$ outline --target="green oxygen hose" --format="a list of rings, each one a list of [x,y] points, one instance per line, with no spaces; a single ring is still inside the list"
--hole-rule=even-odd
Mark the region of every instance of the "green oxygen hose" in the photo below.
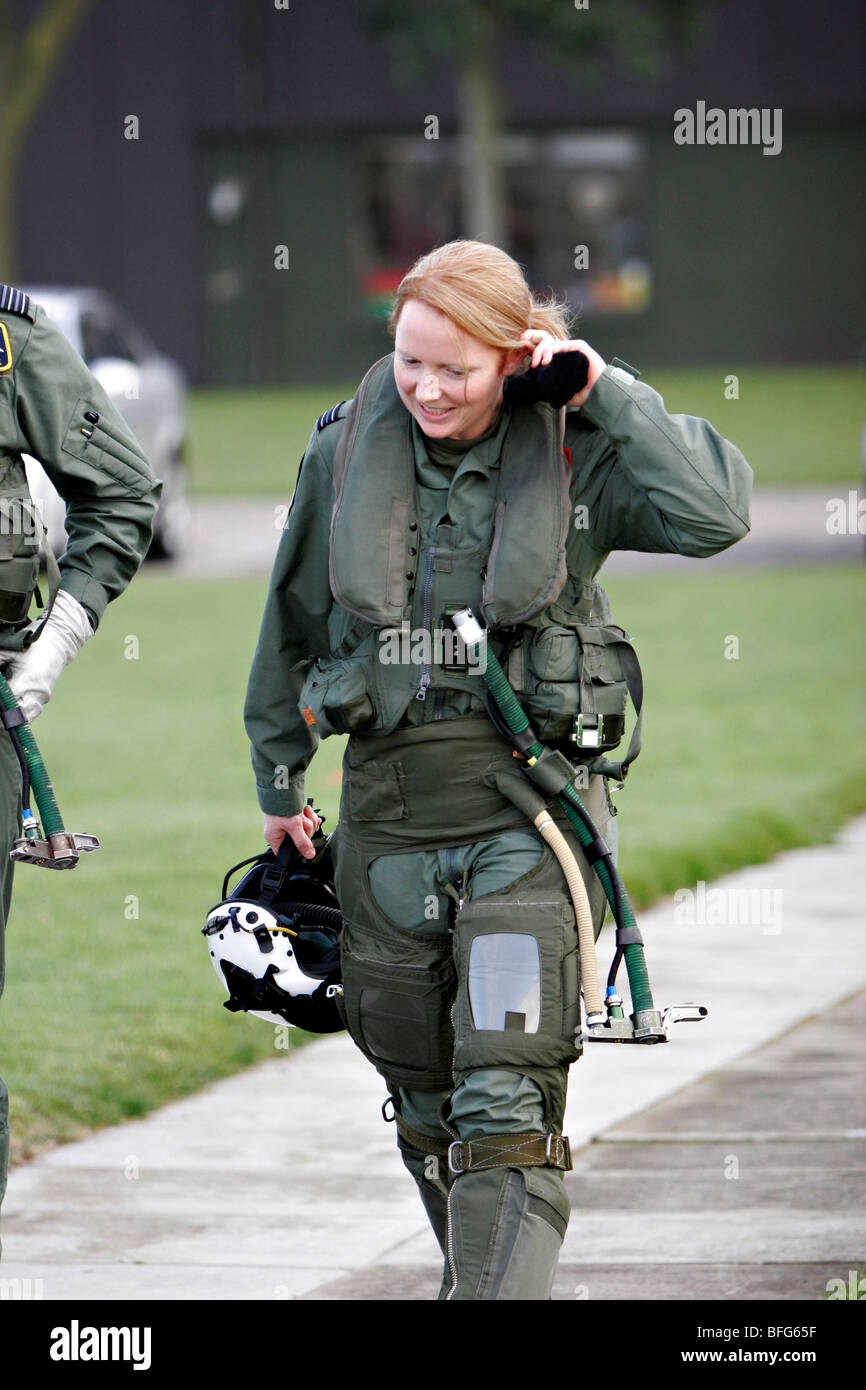
[[[52,784],[29,724],[25,721],[9,730],[16,734],[25,755],[30,780],[41,820],[44,835],[48,838],[56,834],[65,834],[63,821],[57,802]],[[5,677],[0,673],[0,703],[5,710],[18,710],[17,701]],[[25,807],[25,818],[30,808]]]
[[[532,732],[530,721],[506,677],[501,665],[487,643],[485,681],[510,732],[515,736]],[[643,944],[639,941],[630,941],[623,948],[634,1013],[655,1009],[647,973]],[[596,858],[594,866],[619,928],[637,932],[635,916],[623,884],[612,864],[615,882],[611,875],[608,863]],[[598,832],[572,784],[567,784],[556,796],[575,830],[582,847],[586,848],[599,839]],[[530,764],[542,755],[545,746],[536,737],[535,741],[521,750]]]

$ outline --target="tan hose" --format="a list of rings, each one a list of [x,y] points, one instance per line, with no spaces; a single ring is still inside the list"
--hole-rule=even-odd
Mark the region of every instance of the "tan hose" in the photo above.
[[[534,825],[556,856],[566,880],[576,915],[582,988],[586,1015],[605,1013],[598,982],[595,942],[591,909],[583,878],[570,846],[546,809],[534,816]]]

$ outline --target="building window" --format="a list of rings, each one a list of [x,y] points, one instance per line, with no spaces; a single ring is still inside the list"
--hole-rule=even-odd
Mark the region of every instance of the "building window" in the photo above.
[[[599,133],[510,134],[503,142],[503,157],[507,248],[523,266],[532,289],[543,294],[552,289],[584,316],[634,314],[647,310],[651,295],[645,146],[643,138],[628,132],[608,131]],[[459,147],[455,139],[426,140],[413,136],[364,140],[357,151],[354,198],[357,211],[350,232],[355,278],[365,317],[384,318],[401,277],[420,254],[463,233],[460,204]]]

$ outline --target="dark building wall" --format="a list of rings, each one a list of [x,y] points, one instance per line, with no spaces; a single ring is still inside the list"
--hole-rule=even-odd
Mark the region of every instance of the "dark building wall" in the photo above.
[[[201,256],[195,207],[196,157],[193,135],[206,74],[198,62],[195,29],[212,7],[164,0],[97,0],[33,126],[21,183],[20,255],[24,280],[31,283],[94,284],[113,292],[165,350],[172,352],[196,375],[200,359],[199,287]],[[124,139],[124,119],[132,113],[140,120],[140,139]]]
[[[606,353],[641,363],[841,360],[857,356],[865,327],[855,307],[862,276],[861,217],[851,215],[853,195],[848,183],[863,139],[857,126],[828,125],[819,130],[800,126],[785,132],[784,158],[762,155],[760,149],[676,147],[665,127],[648,132],[650,230],[653,288],[651,305],[643,315],[583,318],[578,331]],[[350,138],[251,142],[240,158],[262,195],[249,220],[226,233],[232,244],[225,263],[259,267],[238,310],[232,302],[208,306],[208,374],[219,381],[298,381],[355,374],[389,346],[382,328],[359,320],[353,296],[357,294],[346,259],[343,230],[352,211],[347,199],[354,145]],[[240,161],[235,142],[225,151],[219,141],[211,147],[211,168],[232,170]],[[233,360],[232,342],[246,345],[257,338],[259,348],[248,375]],[[291,241],[291,270],[280,273],[272,269],[272,243]]]
[[[650,137],[651,221],[653,304],[641,319],[599,323],[601,338],[609,349],[657,363],[838,360],[855,358],[862,349],[866,330],[857,302],[863,287],[862,251],[863,195],[852,182],[862,156],[863,130],[857,123],[791,121],[785,128],[783,153],[766,157],[755,147],[682,147],[674,144],[665,128],[654,129]]]
[[[384,340],[376,326],[360,327],[349,305],[354,290],[345,255],[348,172],[357,139],[366,132],[419,132],[431,111],[453,132],[455,116],[454,76],[443,66],[415,85],[396,83],[382,49],[358,28],[358,6],[347,0],[292,0],[288,12],[242,0],[98,0],[32,130],[22,182],[22,277],[32,282],[97,283],[112,291],[199,380],[228,375],[234,350],[239,381],[297,379],[354,372]],[[537,130],[610,126],[643,130],[648,137],[654,302],[645,316],[583,323],[602,350],[647,361],[849,358],[859,351],[864,330],[850,309],[859,282],[857,173],[862,136],[863,41],[858,2],[834,0],[817,11],[810,0],[731,1],[708,8],[709,38],[655,83],[620,76],[588,87],[572,80],[576,64],[560,65],[540,46],[507,45],[502,67],[509,128]],[[260,214],[244,232],[248,281],[231,325],[206,306],[205,285],[216,253],[203,203],[215,152],[234,139],[256,174]],[[780,106],[784,115],[784,151],[770,158],[754,148],[686,148],[673,144],[673,112],[698,100],[723,106]],[[273,245],[287,242],[293,262],[281,280],[273,274]],[[140,139],[124,139],[126,116],[139,117]]]

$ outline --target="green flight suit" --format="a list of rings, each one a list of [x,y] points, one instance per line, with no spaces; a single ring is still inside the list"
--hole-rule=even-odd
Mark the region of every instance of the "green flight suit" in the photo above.
[[[450,1171],[443,1152],[447,1142],[495,1135],[556,1134],[561,1130],[568,1065],[579,1056],[579,975],[572,908],[558,863],[505,790],[516,772],[510,750],[488,717],[476,673],[461,680],[433,660],[414,689],[407,683],[402,719],[385,737],[363,731],[364,696],[343,676],[352,656],[370,636],[369,626],[334,602],[328,570],[334,458],[344,412],[329,412],[310,440],[275,564],[244,709],[261,808],[275,815],[297,815],[304,802],[304,773],[322,730],[349,729],[339,821],[334,840],[337,889],[344,915],[343,967],[347,1026],[355,1042],[382,1073],[399,1115],[399,1143],[446,1257],[442,1296],[453,1299],[547,1298],[569,1213],[560,1167],[523,1165],[514,1153],[506,1166]],[[747,532],[751,472],[740,453],[703,420],[668,415],[658,394],[617,365],[606,368],[582,409],[566,413],[565,445],[571,456],[570,502],[578,511],[566,541],[566,583],[540,619],[559,624],[610,622],[607,601],[594,576],[615,547],[707,556],[733,543]],[[453,473],[441,445],[428,449],[417,423],[412,428],[419,522],[407,540],[412,630],[429,628],[456,597],[478,609],[478,563],[490,548],[494,470],[512,418],[506,407],[484,437],[455,452]],[[551,808],[584,873],[598,934],[605,910],[600,888],[562,812]],[[614,823],[604,780],[595,775],[582,799],[614,849]],[[346,692],[343,711],[313,703],[320,674],[327,689],[334,673]],[[370,546],[381,550],[383,535],[370,536]]]
[[[5,504],[0,527],[0,650],[19,650],[30,633],[28,595],[37,576],[39,536],[32,526],[17,525],[16,518],[31,517],[22,453],[37,459],[67,504],[68,545],[60,563],[60,585],[82,605],[96,628],[108,603],[123,591],[147,552],[161,484],[155,480],[136,440],[104,391],[56,325],[22,292],[0,283],[0,500]],[[20,832],[20,771],[9,736],[0,729],[0,994],[4,983],[4,937],[12,890],[12,863],[8,853]],[[0,1202],[5,1191],[9,1140],[7,1090],[0,1079]]]

